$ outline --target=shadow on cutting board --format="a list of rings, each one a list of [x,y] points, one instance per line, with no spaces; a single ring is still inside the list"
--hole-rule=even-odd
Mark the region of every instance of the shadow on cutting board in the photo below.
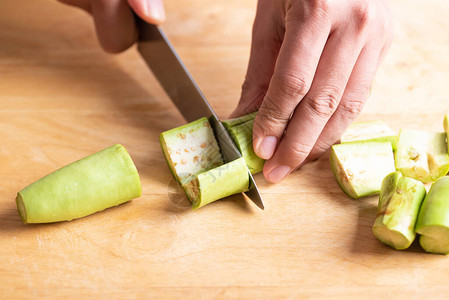
[[[404,250],[396,250],[380,242],[373,234],[372,229],[376,216],[378,199],[378,195],[376,195],[356,200],[360,203],[358,210],[358,217],[357,230],[353,238],[352,252],[357,253],[373,253],[383,255],[396,254],[401,252],[418,253],[425,253],[423,249],[419,245],[419,236],[416,237],[415,240],[410,247]]]
[[[0,211],[0,232],[4,231],[8,231],[15,230],[12,228],[16,228],[24,226],[24,225],[21,220],[16,207],[14,202],[14,204],[8,205],[8,207]]]
[[[413,253],[424,253],[418,242],[418,236],[408,249],[399,251],[381,243],[374,235],[372,231],[372,227],[375,221],[378,201],[378,195],[371,196],[358,199],[352,199],[344,193],[338,184],[333,174],[330,166],[329,157],[329,150],[324,155],[317,160],[303,167],[307,169],[310,164],[312,169],[308,173],[310,178],[307,183],[309,187],[314,187],[320,190],[324,190],[328,193],[332,200],[349,210],[357,210],[357,223],[353,226],[356,228],[355,233],[352,238],[352,244],[351,253],[387,255],[394,253],[404,252]]]
[[[167,189],[168,200],[165,210],[167,212],[180,214],[187,213],[192,211],[192,205],[188,199],[184,191],[174,178],[169,181]],[[215,205],[221,205],[225,203],[224,205],[230,205],[236,207],[241,211],[247,213],[251,213],[254,211],[251,207],[252,204],[245,200],[242,194],[236,194],[216,201],[198,209],[205,209],[210,208]]]
[[[0,211],[0,234],[7,237],[9,236],[14,239],[20,237],[24,234],[34,233],[38,232],[45,227],[51,226],[58,223],[44,224],[24,224],[20,218],[15,204],[9,206],[7,208]]]
[[[14,238],[19,237],[23,234],[39,231],[41,229],[45,226],[48,226],[48,224],[33,224],[27,225],[23,223],[19,215],[14,201],[13,203],[0,211],[0,234],[3,236],[11,236]]]
[[[0,235],[4,233],[13,235],[28,232],[32,232],[36,230],[47,229],[61,229],[66,227],[74,229],[79,227],[82,223],[104,224],[104,218],[109,219],[127,219],[130,213],[129,210],[133,201],[129,201],[86,216],[68,221],[64,221],[48,223],[24,224],[21,220],[14,201],[12,203],[0,211]],[[107,229],[107,226],[103,227]]]

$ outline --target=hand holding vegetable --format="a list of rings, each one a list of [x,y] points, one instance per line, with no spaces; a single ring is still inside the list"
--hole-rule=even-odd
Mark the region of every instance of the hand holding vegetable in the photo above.
[[[331,146],[360,112],[369,93],[375,73],[392,40],[392,27],[387,2],[383,0],[347,0],[337,1],[315,0],[259,0],[258,7],[253,29],[253,37],[251,55],[239,105],[233,113],[233,117],[260,110],[254,122],[253,142],[255,151],[261,158],[268,159],[264,167],[264,175],[270,182],[278,182],[306,161],[317,157]]]

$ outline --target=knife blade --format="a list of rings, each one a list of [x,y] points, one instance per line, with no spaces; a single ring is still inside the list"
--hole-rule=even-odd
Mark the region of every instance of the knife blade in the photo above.
[[[165,91],[187,122],[191,122],[206,116],[209,120],[214,131],[224,158],[225,162],[229,162],[241,157],[240,153],[237,149],[229,134],[220,121],[207,100],[204,96],[184,65],[166,36],[160,27],[145,22],[136,16],[137,24],[139,32],[138,44],[137,48],[142,57],[153,73]],[[249,170],[247,170],[249,178],[249,191],[243,194],[256,204],[259,208],[264,209],[264,205],[256,184]]]

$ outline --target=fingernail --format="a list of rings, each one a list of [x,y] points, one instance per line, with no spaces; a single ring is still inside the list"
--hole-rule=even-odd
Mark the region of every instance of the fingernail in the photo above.
[[[258,147],[258,153],[261,158],[266,159],[270,159],[273,155],[275,151],[277,144],[277,138],[273,136],[268,136],[264,138],[263,138]]]
[[[268,174],[268,178],[270,182],[276,183],[280,181],[290,173],[291,169],[289,166],[279,166],[274,169]]]
[[[164,21],[165,19],[165,12],[162,1],[160,0],[146,0],[145,3],[146,9],[145,13],[151,18],[160,22]]]

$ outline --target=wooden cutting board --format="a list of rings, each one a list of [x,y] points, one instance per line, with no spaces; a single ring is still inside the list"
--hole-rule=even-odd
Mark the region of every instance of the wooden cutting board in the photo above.
[[[327,155],[296,172],[280,184],[269,185],[260,174],[255,177],[267,206],[264,212],[238,196],[234,196],[193,211],[177,189],[159,148],[158,133],[185,123],[133,48],[120,55],[107,55],[98,48],[90,17],[83,12],[52,1],[37,0],[27,1],[1,0],[0,8],[0,299],[75,298],[135,299],[140,298],[269,298],[375,298],[382,297],[435,299],[449,294],[449,257],[425,254],[417,243],[405,251],[396,251],[378,242],[371,232],[377,201],[375,196],[357,200],[350,199],[340,190],[331,172]],[[392,5],[396,20],[396,40],[378,74],[372,95],[359,120],[385,120],[393,129],[408,128],[442,131],[442,117],[449,108],[449,3],[445,1],[397,0]],[[168,19],[163,26],[181,56],[216,111],[224,119],[237,104],[249,54],[251,26],[257,1],[243,0],[166,0]],[[16,192],[41,177],[60,167],[116,143],[121,143],[129,150],[140,172],[143,188],[143,197],[76,221],[42,225],[22,225],[14,203]]]

